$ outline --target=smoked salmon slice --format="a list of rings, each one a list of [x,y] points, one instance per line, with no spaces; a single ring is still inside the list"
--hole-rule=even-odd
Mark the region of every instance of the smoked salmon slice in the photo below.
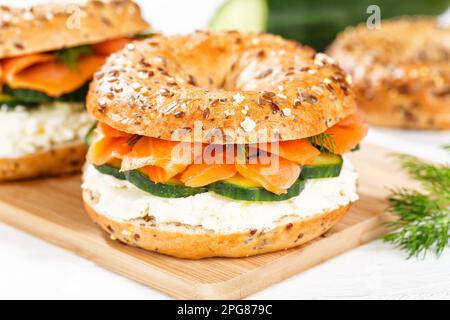
[[[132,147],[131,147],[129,142],[133,135],[119,131],[103,123],[99,123],[96,129],[92,144],[89,149],[88,156],[89,161],[95,165],[102,165],[116,158],[120,159],[130,152]]]
[[[2,71],[3,70],[1,79],[3,83],[11,81],[14,75],[33,65],[53,61],[56,59],[54,55],[50,54],[30,54],[32,55],[19,56],[21,57],[8,58],[1,60]]]
[[[4,59],[0,63],[0,77],[1,81],[13,89],[20,88],[36,90],[43,92],[52,97],[58,97],[64,94],[72,92],[83,86],[103,64],[107,56],[123,48],[134,39],[128,38],[120,38],[102,42],[91,46],[95,54],[81,56],[78,62],[77,67],[72,69],[67,67],[63,62],[57,60],[56,54],[51,54],[39,53]]]
[[[105,60],[104,56],[86,55],[81,57],[76,68],[72,69],[68,68],[63,62],[57,60],[56,56],[52,54],[33,54],[24,56],[6,59],[2,60],[2,70],[3,68],[2,82],[7,84],[10,88],[20,88],[36,90],[43,92],[52,97],[58,97],[66,93],[72,92],[78,89],[91,79],[96,70],[102,66]]]
[[[320,151],[311,144],[308,139],[297,139],[299,140],[284,141],[276,143],[259,144],[257,147],[260,150],[267,152],[276,154],[283,158],[296,163],[300,165],[304,165],[312,163],[315,158],[320,154]]]
[[[88,157],[89,161],[95,165],[102,165],[107,163],[116,158],[120,159],[129,152],[131,148],[128,143],[128,138],[102,138],[100,139],[94,139],[93,143],[90,148],[88,153]]]
[[[102,136],[112,138],[120,138],[122,137],[131,138],[133,135],[116,129],[104,123],[100,122],[97,125],[96,129],[96,133]]]
[[[179,164],[168,161],[165,163],[161,163],[160,166],[155,166],[153,165],[145,167],[144,170],[147,174],[150,179],[151,180],[156,183],[165,183],[167,182],[179,174],[179,173],[184,171],[189,165],[183,164]]]
[[[287,193],[287,191],[296,181],[299,177],[301,170],[300,166],[293,162],[280,157],[272,157],[267,155],[265,156],[259,155],[258,159],[258,163],[252,164],[253,163],[241,164],[237,163],[235,166],[237,170],[243,177],[258,183],[262,185],[267,190],[278,195]],[[272,160],[274,159],[279,159],[276,161]],[[270,158],[272,162],[270,163]]]
[[[176,142],[149,137],[142,137],[132,148],[130,152],[124,156],[122,160],[121,171],[126,171],[143,168],[148,172],[150,178],[155,182],[166,182],[186,169],[189,164],[193,162],[191,144],[184,142]]]
[[[115,52],[120,50],[122,49],[128,44],[134,40],[130,38],[118,38],[120,39],[115,39],[102,42],[97,44],[93,44],[91,47],[95,54],[103,56],[108,56]]]
[[[186,186],[193,187],[200,187],[205,186],[218,181],[223,180],[230,178],[238,172],[234,164],[193,164],[188,167],[186,171],[182,174],[180,179]]]
[[[334,144],[333,148],[333,152],[337,154],[342,154],[351,150],[357,146],[366,135],[368,131],[368,126],[364,123],[362,114],[359,112],[357,112],[345,118],[335,125],[327,130],[326,133],[332,135]]]

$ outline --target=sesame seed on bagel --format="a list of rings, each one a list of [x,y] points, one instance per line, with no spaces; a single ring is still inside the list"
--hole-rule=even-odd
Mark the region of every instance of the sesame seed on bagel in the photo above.
[[[350,78],[331,58],[310,48],[274,35],[264,34],[243,34],[236,32],[218,32],[200,31],[192,34],[167,37],[158,35],[146,40],[130,44],[123,50],[111,56],[103,67],[97,73],[91,85],[87,101],[87,109],[97,119],[120,131],[174,141],[191,141],[209,143],[250,143],[300,139],[320,134],[356,110],[356,106],[350,86]]]

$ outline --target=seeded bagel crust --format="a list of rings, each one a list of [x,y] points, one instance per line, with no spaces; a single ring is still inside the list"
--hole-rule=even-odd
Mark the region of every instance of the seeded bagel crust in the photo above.
[[[353,76],[354,88],[359,107],[365,112],[368,121],[377,125],[391,127],[425,129],[450,129],[450,27],[439,26],[436,20],[427,18],[403,18],[390,21],[382,21],[381,30],[370,30],[364,25],[348,29],[341,34],[327,52],[336,59],[344,69]]]
[[[86,148],[83,141],[79,141],[55,147],[18,158],[0,158],[0,181],[14,181],[33,178],[66,174],[80,171],[85,159]]]
[[[95,43],[107,40],[136,34],[149,28],[148,24],[143,20],[139,7],[130,0],[115,0],[105,1],[93,0],[84,4],[66,3],[56,3],[39,5],[27,8],[16,8],[5,6],[0,6],[0,59],[3,58],[24,55],[32,53],[56,50],[63,48]]]
[[[298,139],[319,134],[356,110],[353,94],[349,87],[350,80],[331,58],[323,54],[316,54],[313,49],[274,35],[262,34],[241,34],[237,32],[216,32],[200,31],[193,34],[169,37],[159,36],[129,45],[119,53],[112,55],[94,78],[87,100],[87,110],[100,121],[122,131],[174,141],[192,141],[208,143],[248,143]]]
[[[139,247],[143,249],[181,258],[190,259],[198,259],[210,257],[232,257],[236,258],[250,256],[292,248],[301,245],[318,237],[326,232],[347,213],[350,205],[341,207],[335,210],[318,214],[308,218],[303,219],[287,216],[280,221],[274,229],[268,230],[251,230],[244,232],[225,234],[218,234],[200,227],[192,227],[175,223],[171,224],[157,225],[152,220],[138,219],[125,221],[110,218],[95,211],[95,207],[96,197],[87,190],[83,190],[84,205],[92,220],[110,235],[112,239],[116,239],[128,245]]]

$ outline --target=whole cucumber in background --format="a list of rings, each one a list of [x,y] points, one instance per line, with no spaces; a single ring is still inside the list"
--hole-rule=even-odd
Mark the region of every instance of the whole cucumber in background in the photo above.
[[[369,5],[376,5],[380,7],[382,20],[405,15],[438,15],[444,12],[450,5],[450,0],[409,0],[405,1],[397,0],[227,0],[216,14],[210,25],[211,29],[218,29],[227,30],[232,29],[247,32],[257,32],[264,31],[280,35],[286,38],[293,39],[312,46],[318,50],[323,51],[335,38],[337,34],[348,26],[355,25],[366,21],[370,15],[366,12]]]

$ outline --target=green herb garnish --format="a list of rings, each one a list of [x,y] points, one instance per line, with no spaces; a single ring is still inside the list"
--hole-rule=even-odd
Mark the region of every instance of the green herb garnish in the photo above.
[[[73,92],[65,94],[57,98],[51,97],[42,92],[34,90],[28,89],[13,89],[7,86],[4,86],[3,90],[6,95],[9,96],[9,106],[18,105],[24,106],[26,107],[31,106],[35,106],[39,104],[57,102],[84,103],[89,87],[89,82],[85,84],[85,85]],[[0,96],[0,102],[3,101]]]
[[[336,148],[335,140],[333,135],[325,132],[318,135],[310,137],[309,139],[311,144],[318,148],[321,152],[327,151],[331,153],[333,153]]]
[[[62,49],[54,52],[57,58],[57,60],[63,62],[68,68],[73,69],[77,69],[78,67],[78,62],[81,56],[86,55],[92,55],[93,53],[92,47],[88,45],[84,45],[86,46],[81,46],[77,47],[69,48]]]
[[[384,241],[391,243],[397,246],[408,253],[408,258],[413,257],[425,256],[430,250],[435,252],[438,257],[448,245],[450,236],[450,169],[449,165],[438,165],[430,164],[411,156],[403,155],[397,155],[403,168],[414,178],[420,182],[424,190],[423,192],[407,189],[403,189],[393,190],[389,198],[390,206],[388,210],[398,219],[386,224],[395,231],[383,237]]]
[[[351,152],[355,152],[360,150],[361,148],[360,144],[357,145],[353,148],[349,151]]]
[[[13,89],[5,85],[4,88],[4,92],[12,97],[12,100],[25,103],[48,103],[52,101],[53,99],[44,93],[39,91],[28,89],[16,88],[18,89]]]
[[[88,131],[85,137],[85,145],[86,145],[88,149],[92,143],[94,138],[95,130],[97,128],[98,122],[95,122]]]
[[[144,32],[137,34],[133,36],[134,39],[139,40],[147,39],[152,37],[155,36],[155,33],[147,32]]]

